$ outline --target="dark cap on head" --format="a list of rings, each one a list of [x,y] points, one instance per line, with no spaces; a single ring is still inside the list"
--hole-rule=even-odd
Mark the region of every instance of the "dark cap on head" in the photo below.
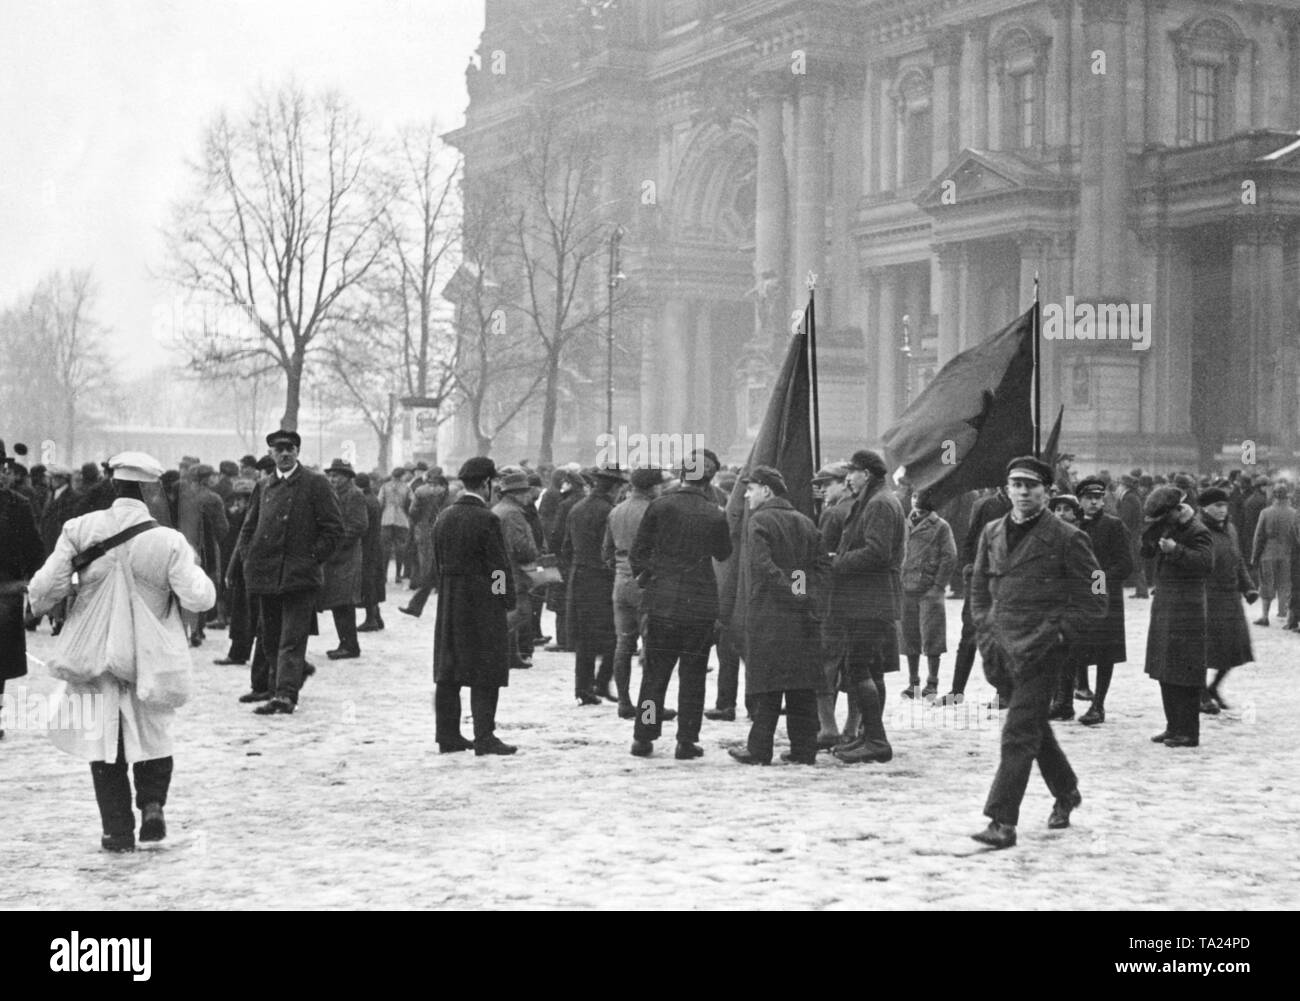
[[[826,483],[845,480],[850,468],[846,462],[833,462],[825,465],[817,471],[813,479],[813,483]]]
[[[266,443],[269,447],[273,447],[278,443],[287,443],[291,445],[296,449],[301,449],[301,437],[296,431],[285,429],[273,431],[266,436]]]
[[[1210,487],[1200,493],[1196,501],[1200,507],[1205,507],[1215,503],[1226,502],[1230,499],[1227,492],[1221,488],[1217,487]]]
[[[245,454],[239,461],[239,465],[245,467],[252,467],[256,465],[257,457],[251,454]]]
[[[662,471],[656,468],[644,467],[633,470],[630,476],[630,482],[633,488],[640,490],[649,490],[663,483]]]
[[[852,470],[865,471],[878,478],[885,478],[887,469],[883,458],[878,452],[868,449],[856,450],[846,464]]]
[[[1183,492],[1175,486],[1164,485],[1154,488],[1147,498],[1144,507],[1144,517],[1147,524],[1159,521],[1178,508],[1183,499]]]
[[[233,477],[237,476],[239,472],[239,465],[231,460],[222,460],[219,464],[219,470],[222,475]]]
[[[324,471],[327,473],[339,473],[345,475],[350,478],[355,478],[355,471],[351,464],[346,462],[341,458],[334,458],[330,466]]]
[[[503,476],[498,487],[502,493],[509,493],[521,491],[527,491],[531,489],[528,479],[528,475],[523,470],[515,468]]]
[[[255,462],[255,468],[264,472],[270,471],[276,468],[275,460],[270,456],[263,456]]]
[[[1081,499],[1088,496],[1104,496],[1106,492],[1106,482],[1099,476],[1090,476],[1080,480],[1076,488],[1076,495]]]
[[[626,471],[616,466],[610,467],[597,467],[593,470],[595,478],[604,480],[610,482],[622,483],[627,481],[628,477]]]
[[[1077,517],[1082,517],[1082,509],[1078,499],[1074,494],[1065,493],[1052,496],[1048,503],[1049,509],[1055,511],[1058,506],[1067,506],[1071,508]]]
[[[216,472],[210,465],[202,463],[193,467],[190,471],[190,475],[191,479],[197,482],[201,482],[211,476]]]
[[[1053,470],[1048,464],[1030,454],[1012,459],[1006,466],[1006,478],[1026,478],[1037,479],[1046,486],[1050,486],[1053,481]]]
[[[458,478],[462,480],[479,481],[496,476],[496,468],[493,460],[485,456],[475,456],[463,463],[458,473]]]
[[[744,478],[746,482],[753,483],[768,487],[778,496],[785,495],[787,491],[787,485],[781,472],[773,467],[765,465],[758,465],[748,472]]]

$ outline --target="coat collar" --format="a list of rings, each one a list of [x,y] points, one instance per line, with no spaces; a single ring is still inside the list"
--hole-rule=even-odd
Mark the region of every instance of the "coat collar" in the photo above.
[[[457,498],[455,503],[487,506],[487,502],[480,496],[467,490],[461,493]]]
[[[1011,517],[1010,512],[994,522],[990,538],[990,544],[994,557],[1004,567],[1004,572],[1018,565],[1035,553],[1039,548],[1048,546],[1048,536],[1060,522],[1049,511],[1044,510],[1026,535],[1018,544],[1013,552],[1008,555],[1006,533],[1008,523]]]

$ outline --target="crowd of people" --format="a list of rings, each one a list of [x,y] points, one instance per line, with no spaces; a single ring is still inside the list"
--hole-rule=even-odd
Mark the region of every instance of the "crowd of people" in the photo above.
[[[399,612],[418,617],[437,592],[434,633],[435,737],[442,753],[515,754],[494,732],[498,699],[512,672],[531,669],[536,647],[573,654],[574,699],[579,706],[610,704],[633,726],[631,754],[645,758],[674,719],[677,760],[699,758],[703,722],[735,719],[742,661],[750,736],[730,754],[741,764],[770,765],[779,718],[785,714],[791,763],[812,765],[822,750],[849,764],[889,761],[894,754],[885,727],[886,676],[907,667],[902,698],[943,707],[962,704],[977,651],[1004,717],[1001,761],[985,809],[990,825],[974,837],[996,849],[1011,846],[1032,762],[1037,760],[1055,801],[1048,827],[1064,827],[1083,798],[1048,721],[1072,720],[1076,699],[1088,702],[1079,724],[1102,725],[1115,666],[1127,660],[1124,600],[1152,600],[1145,669],[1160,684],[1167,726],[1154,740],[1172,749],[1198,746],[1201,716],[1224,710],[1223,678],[1254,655],[1241,600],[1262,600],[1261,628],[1274,605],[1287,630],[1300,630],[1300,527],[1283,477],[1234,471],[1224,478],[1101,473],[1075,480],[1066,455],[1052,467],[1029,455],[1010,462],[1004,485],[939,504],[890,478],[881,454],[866,448],[815,473],[816,522],[792,506],[783,473],[771,467],[727,468],[706,448],[671,470],[513,464],[472,457],[452,477],[425,462],[367,475],[338,458],[321,471],[303,465],[296,431],[268,434],[266,454],[210,465],[186,456],[173,471],[136,452],[78,468],[25,466],[20,452],[0,462],[0,680],[25,674],[24,635],[46,618],[57,635],[99,571],[82,569],[80,589],[70,581],[78,559],[129,532],[167,526],[130,564],[141,580],[180,598],[187,643],[201,645],[208,630],[229,629],[229,649],[215,663],[250,666],[250,690],[239,698],[263,715],[292,715],[313,668],[305,653],[319,613],[329,611],[337,637],[331,660],[363,657],[359,633],[383,630],[388,587],[405,581],[411,594]],[[135,846],[125,765],[136,765],[137,801],[158,838],[172,753],[164,729],[119,678],[122,726],[89,754],[109,849]],[[945,598],[960,598],[962,627],[949,687],[939,683],[948,630]],[[461,688],[470,688],[473,739],[461,735]],[[718,656],[715,705],[705,709],[710,651]],[[735,490],[743,490],[746,516],[726,513]],[[679,683],[676,709],[664,704],[674,670]],[[543,635],[543,608],[554,612],[554,635]],[[841,691],[848,709],[842,728],[836,710]]]

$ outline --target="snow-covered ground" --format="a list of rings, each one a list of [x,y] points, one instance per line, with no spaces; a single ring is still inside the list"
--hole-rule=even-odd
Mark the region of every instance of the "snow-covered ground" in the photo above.
[[[674,761],[672,722],[650,760],[629,756],[632,723],[618,719],[613,704],[578,709],[572,701],[572,655],[537,651],[533,670],[515,673],[501,697],[497,733],[521,749],[514,758],[439,754],[433,736],[431,657],[434,604],[419,621],[396,612],[407,591],[391,586],[384,633],[362,634],[363,659],[333,663],[323,653],[336,644],[327,615],[308,655],[319,666],[294,716],[258,717],[235,699],[248,689],[247,668],[213,666],[226,649],[226,634],[215,631],[194,655],[198,693],[178,717],[175,773],[167,809],[168,839],[129,856],[104,854],[88,766],[55,750],[43,732],[10,728],[0,746],[5,862],[0,908],[914,908],[1247,909],[1300,907],[1300,872],[1293,863],[1300,816],[1300,754],[1293,724],[1300,706],[1300,634],[1252,627],[1258,664],[1237,670],[1223,689],[1233,711],[1203,720],[1201,748],[1173,751],[1148,740],[1163,727],[1158,686],[1141,672],[1150,602],[1127,601],[1130,663],[1117,668],[1104,726],[1053,725],[1079,777],[1084,801],[1068,831],[1046,830],[1051,798],[1035,770],[1023,808],[1016,849],[984,852],[968,837],[986,824],[980,810],[998,759],[998,722],[975,709],[992,695],[977,665],[966,708],[927,711],[899,698],[906,672],[891,676],[886,718],[896,757],[886,765],[844,765],[824,753],[815,766],[746,767],[731,761],[725,749],[744,740],[748,722],[704,722],[702,760]],[[55,685],[40,668],[7,686],[10,694],[43,695]],[[45,624],[30,641],[31,654],[44,660],[54,643]],[[948,601],[950,651],[956,649],[960,604]],[[951,681],[952,652],[942,661],[943,688]]]

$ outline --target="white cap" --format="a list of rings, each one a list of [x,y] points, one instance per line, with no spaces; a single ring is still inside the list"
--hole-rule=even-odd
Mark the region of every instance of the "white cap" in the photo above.
[[[151,456],[145,453],[136,451],[126,451],[113,456],[109,461],[109,465],[113,472],[113,479],[120,480],[152,483],[158,482],[163,471],[161,464]]]

